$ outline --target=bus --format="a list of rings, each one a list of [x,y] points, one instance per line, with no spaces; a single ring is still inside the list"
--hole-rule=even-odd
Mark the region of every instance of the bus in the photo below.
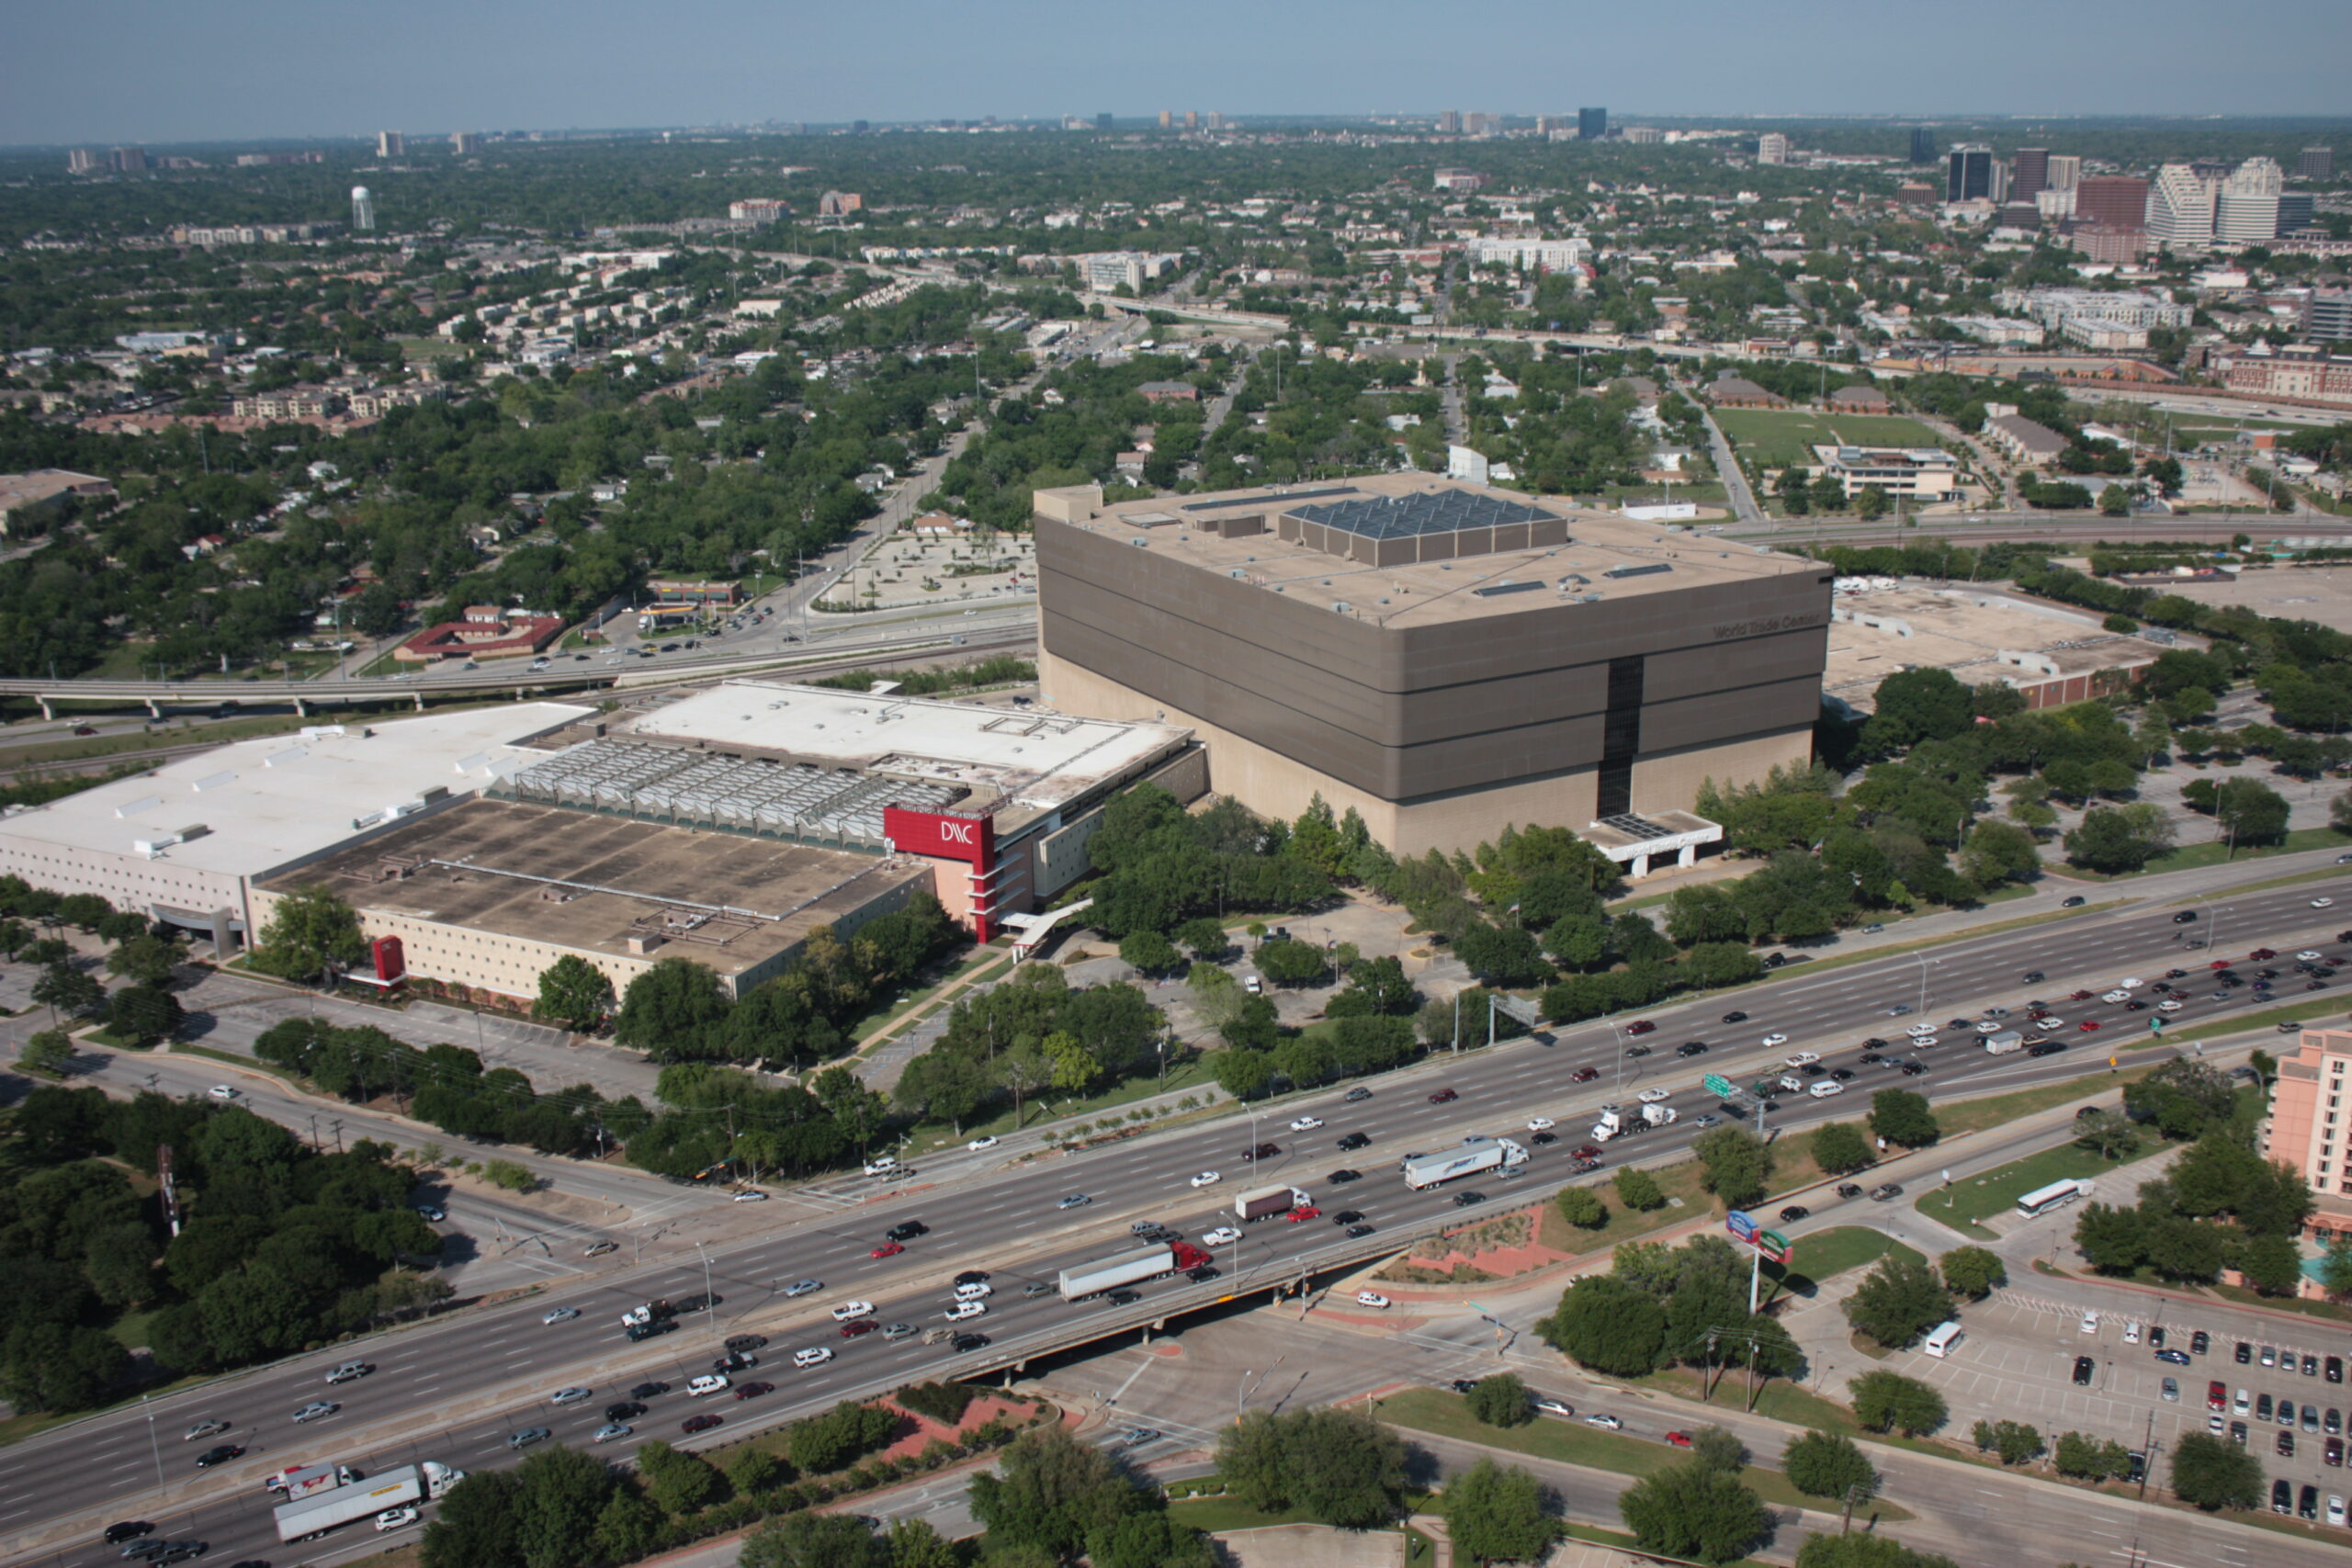
[[[1948,1320],[1928,1334],[1923,1348],[1928,1356],[1940,1359],[1946,1357],[1963,1336],[1962,1326],[1956,1320]]]
[[[2033,1217],[2090,1195],[2094,1185],[2086,1181],[2063,1179],[2022,1195],[2017,1201],[2017,1211],[2025,1217]]]

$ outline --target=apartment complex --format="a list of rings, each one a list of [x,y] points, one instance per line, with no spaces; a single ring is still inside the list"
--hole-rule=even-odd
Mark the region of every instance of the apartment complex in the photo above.
[[[2287,1165],[2302,1176],[2312,1190],[2315,1210],[2306,1224],[2306,1232],[2324,1242],[2338,1238],[2352,1239],[2352,1100],[2347,1099],[2346,1075],[2352,1075],[2352,1030],[2309,1027],[2301,1032],[2295,1053],[2281,1058],[2271,1089],[2269,1114],[2261,1130],[2261,1151],[2271,1160]]]
[[[1357,808],[1378,839],[1403,854],[1474,845],[1510,821],[1585,824],[1688,809],[1702,780],[1746,781],[1809,759],[1826,644],[1831,575],[1808,561],[1474,483],[1402,473],[1313,485],[1104,504],[1100,486],[1036,493],[1042,688],[1057,710],[1184,726],[1206,746],[1213,787],[1272,816],[1295,817],[1318,794],[1336,809]]]

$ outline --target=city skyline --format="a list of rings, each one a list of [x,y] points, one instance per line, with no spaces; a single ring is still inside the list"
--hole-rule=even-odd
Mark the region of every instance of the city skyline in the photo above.
[[[524,0],[491,10],[428,0],[393,14],[323,10],[286,0],[227,0],[202,11],[155,10],[133,31],[86,28],[70,11],[19,11],[6,26],[17,71],[0,97],[0,145],[51,146],[84,141],[161,143],[362,136],[393,125],[424,135],[481,128],[603,129],[1113,115],[1127,120],[1190,107],[1234,116],[1428,116],[1451,104],[1513,114],[1567,114],[1598,99],[1624,114],[1731,118],[2186,115],[2295,117],[2342,113],[2341,75],[2326,63],[2352,53],[2352,11],[2317,0],[2249,0],[2232,18],[2245,34],[2295,39],[2285,52],[2182,49],[2207,18],[2186,0],[2053,8],[1991,0],[1975,12],[1975,37],[2031,36],[2035,46],[1933,75],[1943,102],[1917,99],[1920,51],[1946,47],[1946,29],[1927,13],[1897,19],[1850,0],[1818,0],[1792,12],[1707,2],[1669,20],[1594,6],[1491,0],[1446,13],[1456,51],[1432,47],[1426,13],[1394,0],[1310,0],[1275,14],[1219,0],[1192,9],[1182,30],[1148,40],[1091,6],[1046,0],[993,16],[930,0],[893,11],[692,0],[649,25],[644,8],[613,0]]]

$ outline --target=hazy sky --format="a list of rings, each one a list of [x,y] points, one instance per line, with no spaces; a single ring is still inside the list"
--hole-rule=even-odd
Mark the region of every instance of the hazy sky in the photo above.
[[[230,140],[481,129],[656,126],[761,120],[1009,117],[1212,107],[1232,114],[1425,112],[1451,106],[1526,115],[1600,103],[1621,114],[2352,114],[2352,0],[127,0],[101,7],[49,0],[0,0],[0,144]]]

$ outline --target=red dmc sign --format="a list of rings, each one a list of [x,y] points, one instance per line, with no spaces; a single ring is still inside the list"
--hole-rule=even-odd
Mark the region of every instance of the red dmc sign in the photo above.
[[[993,864],[993,823],[991,818],[922,812],[888,806],[883,814],[884,832],[897,850],[909,853],[963,861],[984,868]]]
[[[405,973],[404,952],[401,938],[388,935],[376,939],[372,945],[373,964],[378,980],[388,983],[402,978]]]

